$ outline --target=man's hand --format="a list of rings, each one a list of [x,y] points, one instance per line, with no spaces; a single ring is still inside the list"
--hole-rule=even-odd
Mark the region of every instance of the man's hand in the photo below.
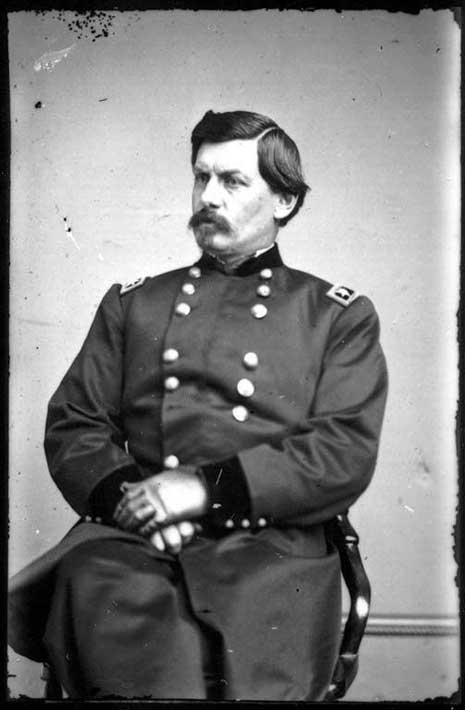
[[[130,532],[139,532],[144,528],[144,535],[147,537],[149,533],[153,533],[157,528],[165,522],[167,518],[167,514],[162,502],[156,491],[151,490],[147,484],[150,479],[142,482],[125,484],[126,491],[117,506],[113,514],[113,518],[119,527]]]
[[[154,547],[160,551],[167,551],[176,554],[180,552],[182,548],[191,542],[197,530],[200,526],[189,521],[182,521],[182,522],[162,528],[151,535],[150,541]]]
[[[187,519],[201,516],[207,509],[207,493],[200,479],[193,473],[180,470],[160,473],[136,484],[128,484],[126,492],[115,510],[114,519],[121,528],[133,532],[137,532],[145,537],[149,537],[156,548],[162,551],[166,549],[175,553],[179,551],[183,545],[191,541],[195,533],[195,526]]]

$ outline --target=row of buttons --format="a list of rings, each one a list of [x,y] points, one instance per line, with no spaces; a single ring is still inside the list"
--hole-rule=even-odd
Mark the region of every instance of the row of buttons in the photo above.
[[[255,387],[252,381],[246,378],[242,378],[237,384],[237,390],[240,395],[245,398],[251,397],[255,391]],[[249,416],[249,410],[243,405],[236,405],[232,410],[232,414],[235,420],[242,423],[248,420]],[[254,352],[249,352],[244,355],[243,363],[247,369],[253,370],[258,367],[259,361],[257,354]],[[251,306],[251,313],[257,319],[262,319],[267,315],[268,311],[267,307],[261,303]],[[263,298],[268,298],[271,293],[271,289],[268,283],[263,283],[258,286],[256,290],[257,295]],[[273,275],[272,269],[266,268],[261,270],[259,275],[262,281],[269,281]]]
[[[245,398],[250,397],[255,393],[255,385],[248,378],[242,378],[237,384],[237,390],[240,395]],[[243,358],[243,363],[246,368],[250,370],[254,370],[258,367],[259,361],[258,355],[252,351],[245,354]],[[247,421],[249,414],[248,409],[242,405],[238,405],[232,408],[233,417],[240,423]]]
[[[255,391],[255,386],[249,378],[241,378],[236,385],[237,392],[241,397],[248,398],[252,397]],[[250,412],[244,405],[237,405],[232,408],[232,415],[236,421],[242,423],[248,420]],[[242,361],[247,370],[253,370],[257,368],[259,363],[258,355],[253,351],[245,353]],[[163,362],[167,364],[174,364],[180,357],[179,351],[174,348],[168,348],[163,353]],[[181,384],[178,377],[172,375],[165,378],[164,385],[166,392],[175,392]],[[268,309],[264,304],[258,303],[251,306],[251,313],[257,319],[262,319],[267,315]],[[191,312],[191,306],[184,301],[177,304],[175,308],[175,313],[180,316],[188,316]],[[272,292],[268,283],[260,283],[256,290],[257,295],[263,298],[268,298]],[[196,291],[194,284],[186,281],[180,289],[186,295],[194,295]],[[195,265],[189,269],[188,274],[191,279],[199,279],[202,274],[201,269]],[[272,269],[264,268],[259,275],[261,280],[267,282],[273,277]],[[176,456],[171,455],[167,457],[168,464],[164,463],[166,468],[175,468],[180,464]],[[169,464],[176,460],[175,465]]]
[[[261,319],[267,316],[268,310],[266,306],[262,303],[258,303],[251,307],[251,312],[253,316],[257,319]],[[256,291],[257,295],[263,298],[267,298],[270,296],[271,292],[270,286],[266,283],[258,286]],[[267,281],[271,279],[273,274],[271,269],[267,268],[261,270],[259,275],[262,280]]]
[[[259,363],[258,357],[255,352],[247,352],[243,358],[243,363],[246,368],[251,370],[256,369]],[[171,364],[175,362],[179,359],[179,351],[173,348],[167,348],[163,353],[163,362],[167,364]]]
[[[247,398],[251,397],[255,391],[255,386],[249,379],[245,378],[241,378],[238,382],[236,386],[237,391],[242,397]],[[164,379],[164,386],[167,392],[173,392],[178,389],[180,385],[180,381],[178,377],[174,376],[170,376]],[[257,357],[254,353],[248,353],[248,355],[254,355]],[[257,365],[258,363],[258,357],[257,359]]]
[[[241,520],[240,524],[236,524],[232,518],[225,520],[224,526],[228,529],[233,529],[239,527],[241,527],[245,529],[249,528],[251,524],[249,519],[245,518]],[[257,520],[257,526],[262,528],[266,526],[267,522],[265,518],[262,517]]]
[[[242,527],[244,529],[248,529],[251,525],[250,520],[246,518],[241,520],[240,524],[236,525],[233,519],[227,519],[224,524],[227,529],[233,529],[238,527]],[[86,523],[92,522],[98,524],[102,524],[104,520],[100,517],[94,517],[86,515],[84,519]],[[266,519],[262,517],[257,520],[257,526],[262,528],[266,527],[267,523]],[[166,458],[164,463],[166,464],[167,459],[176,459],[175,455]]]
[[[171,364],[176,362],[179,358],[179,351],[174,348],[168,348],[163,352],[162,359],[165,364]],[[173,454],[169,454],[163,459],[164,469],[173,470],[179,467],[180,463],[179,458]],[[175,376],[168,376],[164,382],[165,390],[171,392],[175,391],[180,385],[180,380]],[[181,302],[176,305],[175,310],[176,315],[184,317],[188,316],[191,312],[191,306],[185,302]],[[182,293],[189,296],[194,295],[196,291],[195,285],[189,282],[185,282],[181,288]],[[198,279],[201,275],[200,267],[194,266],[189,269],[189,276],[194,279]]]
[[[197,279],[201,277],[201,270],[199,266],[195,265],[189,268],[188,274],[192,278]],[[259,275],[261,279],[266,281],[272,278],[273,273],[270,268],[265,268],[260,271]]]
[[[263,304],[259,303],[253,305],[250,310],[252,315],[257,319],[263,319],[267,314],[269,309]],[[177,304],[175,308],[175,314],[184,317],[188,316],[191,312],[191,306],[186,302],[182,301]],[[269,298],[271,291],[269,284],[260,284],[256,290],[257,295],[263,298]],[[195,286],[189,282],[185,282],[181,288],[182,293],[186,295],[194,295],[196,291]],[[191,278],[197,279],[201,277],[201,270],[197,265],[190,268],[188,273]],[[272,269],[266,268],[259,273],[262,280],[268,280],[272,278]]]
[[[262,304],[255,304],[250,310],[252,315],[257,319],[262,319],[267,315],[268,311],[267,307]],[[191,306],[185,302],[181,302],[176,305],[175,310],[176,315],[187,317],[191,312]]]
[[[246,378],[241,378],[243,379],[239,380],[236,387],[238,392],[242,397],[249,398],[254,394],[255,388],[252,382]],[[180,381],[178,377],[174,376],[170,376],[165,379],[164,384],[166,391],[172,392],[176,390],[180,385]]]
[[[176,315],[183,317],[188,316],[191,312],[191,306],[185,302],[181,302],[176,305],[175,310]],[[194,295],[196,291],[194,284],[186,281],[181,288],[182,293],[186,295]],[[190,268],[188,273],[191,278],[196,279],[200,278],[201,274],[200,267],[194,266]]]

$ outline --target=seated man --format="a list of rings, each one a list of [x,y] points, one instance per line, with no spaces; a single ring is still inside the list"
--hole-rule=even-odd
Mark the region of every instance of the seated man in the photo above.
[[[385,361],[379,342],[379,321],[371,302],[345,286],[336,286],[284,264],[275,241],[279,230],[299,211],[307,190],[296,145],[272,119],[251,112],[206,113],[192,133],[193,213],[189,223],[202,254],[196,264],[124,286],[113,285],[102,300],[84,345],[49,403],[45,445],[50,472],[66,499],[82,518],[59,545],[16,576],[11,585],[10,643],[18,652],[37,658],[46,653],[67,693],[74,698],[216,698],[254,700],[322,700],[330,683],[340,640],[340,567],[325,523],[349,507],[368,486],[375,466],[387,386]]]

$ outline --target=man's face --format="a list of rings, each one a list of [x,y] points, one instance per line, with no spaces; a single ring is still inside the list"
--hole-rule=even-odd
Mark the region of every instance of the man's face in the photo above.
[[[198,152],[194,167],[194,184],[192,198],[193,216],[188,225],[193,228],[196,240],[200,248],[220,257],[246,256],[272,244],[275,239],[278,228],[275,219],[279,196],[273,192],[261,176],[258,168],[257,139],[253,140],[235,140],[219,143],[202,143]]]

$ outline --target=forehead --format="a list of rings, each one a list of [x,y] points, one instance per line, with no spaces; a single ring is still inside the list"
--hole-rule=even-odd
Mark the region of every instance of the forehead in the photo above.
[[[201,144],[195,162],[195,167],[206,168],[215,172],[232,171],[239,171],[251,176],[259,175],[258,166],[257,139],[250,140],[234,140],[217,143],[211,143],[205,142]]]

